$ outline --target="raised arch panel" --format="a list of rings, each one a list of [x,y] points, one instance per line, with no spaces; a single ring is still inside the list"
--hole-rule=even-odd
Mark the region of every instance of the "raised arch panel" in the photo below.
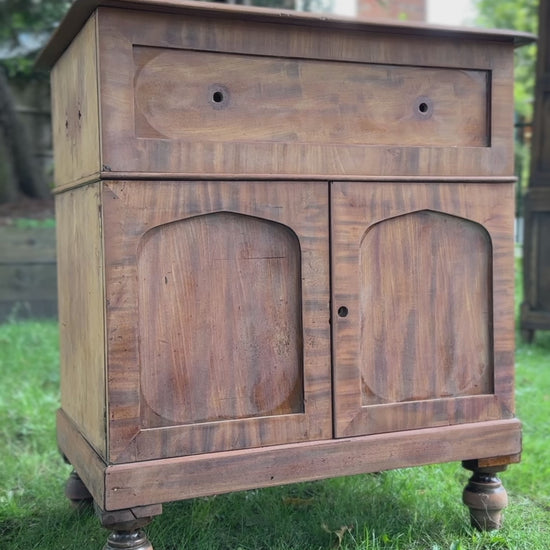
[[[142,239],[138,252],[140,362],[146,367],[141,370],[142,420],[144,427],[162,426],[300,413],[304,412],[304,404],[300,244],[295,234],[282,224],[232,212],[215,212],[162,225],[147,232]]]
[[[492,322],[492,249],[490,236],[481,225],[459,217],[429,210],[420,210],[376,223],[367,230],[360,244],[360,301],[361,319],[360,356],[363,406],[473,395],[493,393],[493,369],[491,336]]]

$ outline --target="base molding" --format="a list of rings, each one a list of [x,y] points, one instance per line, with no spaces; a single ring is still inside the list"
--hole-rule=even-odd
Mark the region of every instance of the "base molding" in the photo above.
[[[516,419],[472,423],[399,432],[239,450],[121,464],[105,464],[63,411],[59,411],[57,422],[59,446],[80,476],[96,502],[104,510],[116,510],[243,490],[408,467],[447,462],[498,458],[499,463],[518,462],[521,449],[521,422]]]

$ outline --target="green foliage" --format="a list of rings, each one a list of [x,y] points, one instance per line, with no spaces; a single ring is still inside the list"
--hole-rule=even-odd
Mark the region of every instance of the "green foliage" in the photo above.
[[[23,32],[50,32],[55,26],[67,9],[70,4],[68,0],[0,0],[0,41],[5,42],[11,42],[12,45],[18,45],[20,41],[19,35]]]
[[[13,48],[16,53],[21,44],[23,34],[32,35],[38,38],[51,33],[68,8],[71,2],[67,0],[0,0],[0,45],[5,49]],[[30,77],[33,73],[33,62],[34,52],[26,55],[17,55],[1,61],[9,77]]]
[[[528,32],[536,34],[538,29],[538,0],[476,0],[476,5],[479,12],[478,22],[481,26],[510,29]],[[515,104],[516,112],[528,120],[532,120],[536,55],[536,43],[516,49],[515,57]]]

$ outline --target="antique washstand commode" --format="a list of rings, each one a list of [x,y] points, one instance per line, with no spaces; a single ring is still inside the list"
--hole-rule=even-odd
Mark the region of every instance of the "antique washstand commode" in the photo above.
[[[39,61],[51,69],[55,152],[62,402],[57,421],[59,446],[93,498],[104,525],[113,529],[107,548],[149,548],[139,528],[161,511],[162,502],[245,489],[460,459],[474,474],[463,498],[480,528],[497,528],[507,496],[495,474],[520,458],[522,430],[514,412],[513,240],[514,211],[513,142],[513,48],[532,39],[519,33],[346,20],[324,16],[176,1],[109,0],[74,4]]]

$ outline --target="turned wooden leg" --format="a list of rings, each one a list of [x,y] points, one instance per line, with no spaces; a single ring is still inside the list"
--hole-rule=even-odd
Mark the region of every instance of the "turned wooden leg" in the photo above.
[[[508,499],[507,494],[500,480],[496,474],[506,469],[506,465],[486,467],[479,467],[478,461],[467,461],[463,463],[464,467],[473,471],[473,474],[463,492],[463,502],[469,508],[472,526],[480,530],[485,531],[499,529],[502,525],[502,510],[508,505]]]
[[[121,549],[130,550],[153,550],[153,547],[142,528],[149,523],[153,517],[162,513],[162,505],[154,505],[114,511],[104,511],[96,505],[96,512],[101,522],[102,526],[112,531],[108,538],[103,550],[117,550]]]
[[[65,495],[70,501],[73,506],[78,508],[79,507],[87,504],[91,504],[92,500],[92,496],[77,473],[73,469],[65,485]]]

